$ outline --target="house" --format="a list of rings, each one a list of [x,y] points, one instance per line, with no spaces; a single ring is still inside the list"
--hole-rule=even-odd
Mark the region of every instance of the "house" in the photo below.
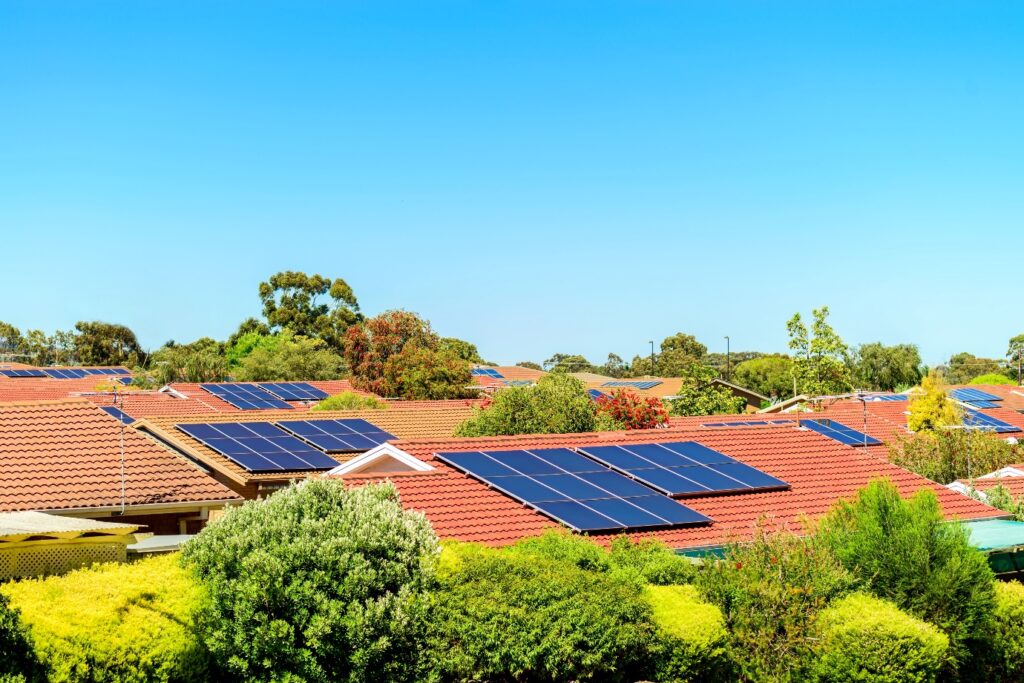
[[[680,394],[689,381],[687,378],[671,377],[605,378],[596,375],[596,379],[586,382],[588,389],[608,394],[618,389],[629,391],[645,397],[651,397],[661,399],[670,399]],[[747,389],[718,378],[711,381],[711,385],[726,389],[733,394],[744,399],[747,412],[755,412],[770,400],[766,397]]]
[[[133,429],[85,399],[0,403],[0,512],[34,511],[95,520],[108,520],[144,527],[144,531],[162,534],[193,533],[227,504],[241,502],[241,497],[206,474],[194,464]]]

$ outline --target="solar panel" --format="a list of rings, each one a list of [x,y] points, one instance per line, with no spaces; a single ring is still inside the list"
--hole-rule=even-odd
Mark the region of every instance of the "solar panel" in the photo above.
[[[671,500],[584,456],[565,448],[534,450],[453,452],[436,454],[437,458],[570,527],[578,531],[607,531],[642,528],[653,528],[708,523],[710,519],[686,506]]]
[[[910,397],[905,394],[888,394],[886,395],[878,395],[866,397],[865,400],[871,402],[890,402],[907,401]]]
[[[587,390],[589,397],[595,401],[603,398],[607,398],[609,396],[599,390],[591,388]]]
[[[603,383],[601,386],[610,387],[630,387],[645,390],[650,389],[663,383],[662,381],[658,380],[628,381],[622,380],[618,380]]]
[[[133,423],[135,420],[116,407],[112,406],[101,406],[101,410],[103,411],[127,425]]]
[[[326,452],[356,452],[367,451],[384,442],[395,439],[395,436],[362,419],[340,419],[336,420],[312,420],[278,421],[276,425]]]
[[[534,384],[534,382],[530,380],[504,380],[504,385],[511,387],[517,387],[530,386]]]
[[[966,427],[999,433],[1014,433],[1022,431],[1020,428],[991,416],[974,410],[967,410],[963,418],[963,423]]]
[[[500,379],[504,379],[504,376],[500,372],[493,368],[471,368],[471,375],[476,376],[482,376]]]
[[[4,369],[0,371],[0,375],[12,378],[46,377],[47,375],[44,371],[37,369]]]
[[[787,488],[787,483],[696,442],[675,442],[604,446],[590,446],[578,448],[578,452],[589,457],[673,497],[756,491]]]
[[[258,383],[260,388],[285,401],[315,401],[327,398],[329,394],[305,382],[275,382],[271,383]]]
[[[954,399],[966,402],[997,402],[1002,400],[1001,396],[994,395],[990,393],[970,388],[954,388],[949,393]]]
[[[810,420],[800,420],[800,426],[805,427],[846,445],[854,446],[879,445],[881,441],[830,419]]]
[[[724,422],[704,423],[700,425],[703,427],[736,427],[755,426],[778,425],[788,425],[794,423],[790,420],[755,420],[751,421],[732,421]]]
[[[122,367],[103,367],[101,368],[89,368],[84,370],[89,374],[98,375],[123,375],[130,374],[130,371]]]
[[[134,381],[132,376],[128,375],[129,376],[119,376],[114,379],[124,385],[131,385]]]
[[[269,422],[177,424],[178,429],[252,472],[297,471],[327,469],[337,466],[338,462]]]
[[[88,375],[86,370],[75,368],[47,368],[43,370],[49,377],[60,379],[77,379],[85,377]]]
[[[291,409],[292,406],[261,389],[256,384],[234,383],[224,384],[200,384],[201,388],[236,407],[243,410],[276,409]]]

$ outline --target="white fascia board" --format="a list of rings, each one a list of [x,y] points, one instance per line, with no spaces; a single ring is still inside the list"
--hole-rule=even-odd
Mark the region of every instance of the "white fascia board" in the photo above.
[[[395,460],[413,471],[430,471],[435,469],[425,462],[408,454],[396,447],[388,443],[384,443],[350,460],[327,472],[327,475],[342,475],[360,472],[376,462],[385,458]]]

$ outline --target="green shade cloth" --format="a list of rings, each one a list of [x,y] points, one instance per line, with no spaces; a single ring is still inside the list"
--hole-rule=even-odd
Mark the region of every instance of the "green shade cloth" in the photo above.
[[[1024,547],[1024,522],[997,519],[972,522],[967,522],[963,525],[969,530],[971,544],[975,547],[987,552],[1018,547]]]

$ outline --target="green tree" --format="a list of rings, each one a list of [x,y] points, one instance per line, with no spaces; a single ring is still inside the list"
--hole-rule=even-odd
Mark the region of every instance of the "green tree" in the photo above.
[[[686,380],[677,392],[675,397],[668,399],[670,414],[680,416],[695,416],[721,414],[734,414],[743,412],[746,405],[745,399],[732,393],[730,389],[713,383],[717,374],[712,368],[697,364],[689,367],[683,376]]]
[[[1016,384],[1015,380],[1003,374],[994,373],[979,376],[972,379],[969,384],[986,385],[1011,385]]]
[[[812,395],[826,395],[849,391],[852,387],[848,363],[849,348],[828,322],[829,310],[827,305],[812,311],[813,321],[809,332],[798,312],[787,323],[787,330],[790,338],[788,346],[794,352],[798,378],[798,389],[800,393]]]
[[[878,391],[892,391],[900,387],[917,385],[922,379],[920,354],[916,345],[904,344],[889,346],[877,342],[862,345],[850,356],[854,380],[860,388]]]
[[[231,347],[236,345],[241,337],[252,334],[259,336],[270,336],[272,332],[269,325],[253,316],[243,321],[239,326],[235,332],[231,334],[225,343],[225,347]]]
[[[597,368],[598,375],[599,374],[616,378],[621,378],[627,376],[630,368],[621,357],[613,353],[609,353],[605,364]]]
[[[1024,445],[1011,444],[1001,439],[992,438],[991,434],[976,430],[953,429],[947,430],[923,430],[889,444],[889,458],[893,463],[943,485],[947,485],[957,480],[974,478],[1024,460]]]
[[[982,375],[1003,373],[1006,365],[1001,361],[993,359],[981,358],[967,352],[963,352],[953,355],[950,359],[945,369],[945,380],[951,384],[967,384],[974,378]]]
[[[909,414],[907,423],[908,429],[912,432],[941,429],[961,424],[962,418],[960,411],[956,405],[947,395],[945,388],[941,382],[941,376],[934,370],[922,380],[920,393],[914,394],[909,401]]]
[[[1024,380],[1021,376],[1021,370],[1024,370],[1024,334],[1013,336],[1009,341],[1007,354],[1008,365],[1013,368],[1017,382]]]
[[[779,399],[793,396],[794,382],[796,367],[792,359],[787,356],[776,354],[753,359],[745,361],[734,367],[732,374],[732,382],[765,396]]]
[[[403,510],[391,483],[349,489],[339,480],[310,480],[276,493],[265,500],[248,502],[211,523],[183,548],[182,559],[203,582],[209,599],[198,620],[201,633],[212,653],[236,678],[251,681],[412,681],[421,679],[427,630],[426,591],[432,580],[439,543],[423,515]]]
[[[228,369],[222,344],[208,337],[203,337],[189,344],[180,345],[170,341],[151,355],[148,369],[158,383],[165,384],[176,382],[213,382],[222,381],[227,378]]]
[[[652,376],[669,377],[681,377],[690,372],[692,366],[701,364],[707,352],[707,347],[699,342],[694,336],[680,332],[662,340],[659,353],[655,355],[653,362],[650,356],[642,355],[635,356],[630,365],[628,375],[632,377]]]
[[[530,361],[523,361],[516,363],[516,367],[520,367],[532,369],[540,371],[540,370],[544,370],[540,364]]]
[[[309,409],[313,411],[369,410],[384,410],[388,408],[387,403],[375,397],[347,391],[327,397]]]
[[[0,354],[20,354],[24,345],[24,340],[20,331],[17,327],[0,320]]]
[[[553,373],[540,378],[534,387],[507,387],[496,392],[490,405],[477,411],[476,415],[460,425],[456,431],[456,436],[494,436],[501,435],[573,433],[594,431],[596,426],[596,405],[589,396],[583,383],[570,375],[563,373]]]
[[[452,349],[436,349],[418,345],[409,345],[399,354],[391,356],[385,365],[385,383],[383,387],[386,396],[397,396],[411,400],[434,400],[455,399],[475,395],[469,364]]]
[[[75,351],[79,363],[83,365],[107,366],[114,365],[126,365],[132,367],[139,365],[145,357],[134,332],[127,326],[96,321],[79,321],[76,325]]]
[[[702,363],[715,369],[720,377],[726,378],[727,370],[731,373],[732,381],[735,381],[735,370],[739,365],[748,361],[754,360],[771,355],[755,351],[733,351],[728,354],[716,352],[708,353],[702,357]]]
[[[242,357],[237,367],[231,371],[237,381],[290,381],[335,379],[341,377],[344,364],[343,359],[329,347],[325,341],[296,335],[287,329],[269,338],[269,343],[256,345],[248,354]]]
[[[851,501],[841,501],[820,521],[816,536],[857,580],[859,586],[877,596],[892,601],[900,608],[939,627],[950,638],[951,652],[957,664],[965,662],[971,653],[980,649],[987,637],[995,601],[994,578],[985,556],[970,544],[968,532],[962,525],[946,521],[934,491],[922,488],[909,500],[904,500],[894,485],[886,480],[874,480]]]
[[[550,372],[562,372],[566,373],[581,372],[598,372],[599,369],[590,363],[584,356],[576,354],[570,354],[556,353],[544,362],[544,367]]]
[[[471,363],[480,364],[486,363],[479,354],[477,347],[472,343],[453,337],[444,337],[439,339],[439,350],[445,351],[449,351],[457,358]]]
[[[350,286],[342,278],[331,279],[318,274],[310,275],[301,272],[285,271],[274,275],[259,285],[259,295],[263,305],[263,313],[272,330],[291,329],[296,335],[323,340],[330,348],[341,350],[342,338],[347,329],[361,320],[358,302]]]

